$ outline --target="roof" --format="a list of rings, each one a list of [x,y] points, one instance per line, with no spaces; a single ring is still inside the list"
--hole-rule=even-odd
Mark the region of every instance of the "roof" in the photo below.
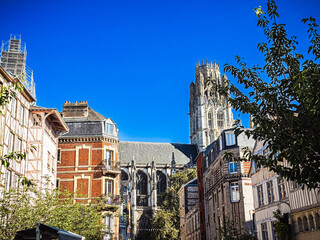
[[[71,122],[66,122],[69,129],[69,132],[60,137],[68,137],[87,136],[102,136],[104,135],[103,126],[103,122],[93,121],[88,121],[82,122],[84,121]]]
[[[52,239],[67,240],[81,240],[85,239],[85,238],[79,235],[63,230],[43,224],[39,223],[36,223],[36,226],[39,226],[40,233],[41,235],[41,239],[45,239],[48,240]],[[36,229],[38,228],[31,228],[33,229],[29,229],[16,232],[16,234],[14,240],[36,240]]]
[[[163,143],[141,142],[134,142],[120,141],[120,155],[121,163],[131,163],[134,154],[135,161],[138,165],[139,163],[146,164],[152,162],[153,158],[154,158],[156,164],[171,164],[173,156],[175,160],[176,164],[187,164],[190,160],[190,156],[194,162],[197,155],[197,150],[196,145],[191,144],[169,143]]]
[[[48,113],[47,118],[49,118],[51,122],[55,127],[57,131],[62,132],[68,132],[68,128],[65,122],[59,113],[57,109],[53,108],[48,108],[37,106],[30,106],[30,111],[35,112],[44,112]]]
[[[85,117],[64,117],[64,120],[67,122],[73,122],[92,121],[103,121],[109,119],[112,121],[110,118],[107,118],[102,115],[94,110],[92,108],[88,107],[88,115]]]

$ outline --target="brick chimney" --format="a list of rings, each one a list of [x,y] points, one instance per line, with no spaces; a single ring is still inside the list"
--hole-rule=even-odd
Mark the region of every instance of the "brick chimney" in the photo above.
[[[75,103],[70,103],[70,101],[66,101],[63,105],[62,117],[65,118],[76,118],[87,117],[88,115],[88,106],[87,101],[80,101],[78,104],[77,100]]]

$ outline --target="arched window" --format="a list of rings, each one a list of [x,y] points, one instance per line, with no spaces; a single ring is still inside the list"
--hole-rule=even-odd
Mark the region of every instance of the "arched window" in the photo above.
[[[125,171],[121,170],[121,181],[127,181],[128,179],[128,175]]]
[[[156,172],[157,182],[157,195],[159,195],[166,191],[167,187],[167,182],[166,177],[164,173],[160,171],[158,171]]]
[[[213,127],[212,124],[213,126],[212,121],[212,113],[210,110],[208,113],[208,128],[212,128]]]
[[[148,191],[147,190],[147,176],[144,172],[139,170],[137,174],[137,194],[142,195],[146,195]]]
[[[320,217],[318,213],[315,213],[315,217],[316,229],[320,229]]]
[[[310,214],[309,217],[309,221],[310,231],[311,231],[315,230],[314,221],[312,214]]]
[[[298,224],[299,232],[303,232],[303,230],[302,221],[300,217],[298,217]]]
[[[309,231],[309,228],[308,221],[306,216],[304,216],[303,219],[303,223],[304,231]]]
[[[220,110],[217,114],[217,122],[218,128],[223,128],[224,126],[224,113],[221,111]]]

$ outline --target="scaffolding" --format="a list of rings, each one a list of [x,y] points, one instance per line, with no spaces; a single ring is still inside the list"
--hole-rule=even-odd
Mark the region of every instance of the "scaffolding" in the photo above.
[[[33,77],[33,70],[26,65],[26,58],[27,54],[26,45],[21,43],[21,35],[18,36],[14,35],[10,35],[10,40],[6,42],[2,42],[0,54],[0,66],[8,73],[15,77],[19,78],[24,86],[31,94],[35,99],[35,85]]]

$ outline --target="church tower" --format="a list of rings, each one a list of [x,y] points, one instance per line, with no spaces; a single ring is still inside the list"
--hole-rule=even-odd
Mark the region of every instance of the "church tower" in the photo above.
[[[199,151],[204,149],[213,141],[219,137],[221,131],[232,127],[233,121],[233,117],[230,105],[227,100],[227,96],[219,94],[215,89],[215,87],[209,81],[213,81],[216,85],[225,86],[227,78],[226,75],[220,76],[220,71],[217,63],[207,62],[203,64],[203,60],[201,65],[198,63],[196,67],[195,84],[193,81],[190,86],[189,108],[190,126],[190,134],[191,144],[196,144]]]

